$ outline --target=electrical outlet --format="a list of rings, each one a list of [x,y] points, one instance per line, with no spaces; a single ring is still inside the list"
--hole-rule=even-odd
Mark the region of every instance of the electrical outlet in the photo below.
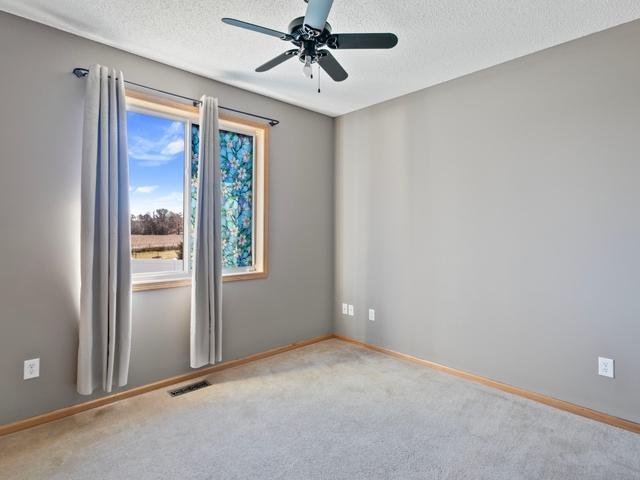
[[[368,312],[368,319],[371,321],[375,321],[375,310],[373,309],[369,309]]]
[[[605,377],[614,378],[614,360],[602,357],[598,357],[598,374]]]
[[[40,358],[35,358],[37,359],[32,359],[24,361],[24,380],[39,377],[39,370]]]
[[[354,316],[354,306],[350,304],[348,306],[348,315],[350,316]]]
[[[342,303],[342,314],[344,315],[348,315],[348,304],[344,303]]]

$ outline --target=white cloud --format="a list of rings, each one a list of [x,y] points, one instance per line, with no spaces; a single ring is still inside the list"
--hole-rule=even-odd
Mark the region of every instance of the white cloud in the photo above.
[[[147,166],[151,167],[164,165],[173,160],[175,155],[184,151],[185,144],[184,123],[175,121],[169,124],[159,138],[152,140],[138,136],[134,136],[130,138],[128,151],[129,157],[140,162],[142,166]]]
[[[147,194],[151,193],[160,187],[157,185],[149,185],[147,186],[140,186],[135,189],[136,194],[137,193],[142,193]]]
[[[130,198],[130,212],[135,215],[149,213],[161,208],[165,208],[170,211],[179,213],[183,212],[183,195],[179,192],[172,192],[165,195],[157,196],[152,195],[134,196]]]
[[[174,155],[184,151],[184,139],[176,139],[168,144],[164,147],[161,153],[164,155]]]
[[[178,121],[173,121],[169,126],[165,132],[169,135],[183,134],[184,132],[184,125],[183,123]]]
[[[174,205],[179,204],[182,210],[183,198],[182,193],[178,192],[172,192],[167,195],[162,196],[155,199],[158,204],[162,206],[161,208],[169,208],[165,205]]]

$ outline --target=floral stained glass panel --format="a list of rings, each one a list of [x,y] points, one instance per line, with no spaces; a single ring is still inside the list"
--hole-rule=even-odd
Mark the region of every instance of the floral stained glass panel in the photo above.
[[[222,264],[224,268],[234,268],[251,267],[253,263],[253,203],[254,145],[252,136],[230,131],[219,130],[222,203],[221,220],[222,244]],[[192,228],[191,243],[191,261],[193,258],[193,245],[196,215],[196,201],[198,181],[199,131],[198,125],[192,125],[191,138],[192,153],[191,164],[191,224]]]

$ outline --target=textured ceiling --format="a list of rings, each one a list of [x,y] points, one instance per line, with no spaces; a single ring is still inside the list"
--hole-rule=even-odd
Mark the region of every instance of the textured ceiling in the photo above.
[[[398,46],[390,50],[334,51],[335,55],[349,73],[349,78],[341,83],[333,83],[326,75],[322,75],[322,94],[316,92],[316,82],[302,77],[300,63],[294,59],[266,73],[254,73],[255,67],[291,47],[287,42],[223,24],[219,18],[227,16],[285,31],[290,20],[304,14],[306,4],[300,0],[5,0],[0,0],[0,9],[100,42],[227,83],[320,112],[335,116],[355,110],[635,19],[640,17],[640,0],[336,0],[328,19],[335,32],[395,32],[399,38]]]

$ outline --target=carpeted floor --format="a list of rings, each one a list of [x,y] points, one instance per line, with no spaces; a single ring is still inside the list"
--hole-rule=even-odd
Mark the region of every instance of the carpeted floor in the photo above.
[[[457,479],[605,479],[609,480],[640,479],[640,435],[608,426],[432,370],[333,339],[210,376],[213,386],[172,399],[165,391],[157,391],[0,439],[0,479],[90,480],[99,479],[137,480],[178,479]]]

